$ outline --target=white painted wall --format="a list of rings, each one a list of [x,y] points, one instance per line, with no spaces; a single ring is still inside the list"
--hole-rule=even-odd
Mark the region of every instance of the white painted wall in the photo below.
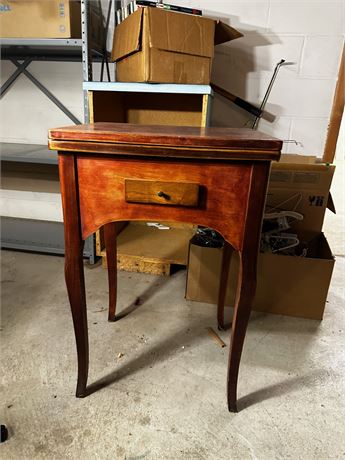
[[[297,140],[299,145],[285,144],[285,152],[322,156],[344,37],[344,0],[178,0],[172,3],[191,6],[203,9],[206,15],[220,18],[241,31],[246,36],[233,42],[217,47],[213,73],[213,81],[223,86],[231,92],[259,105],[262,99],[276,63],[282,58],[294,64],[281,69],[266,108],[276,119],[272,121],[260,120],[259,129],[283,139]],[[47,130],[51,127],[71,124],[70,120],[63,114],[22,75],[1,101],[0,141],[45,143]],[[83,112],[81,63],[35,63],[30,65],[29,70],[60,98],[75,115],[82,119]],[[216,97],[212,119],[213,124],[227,126],[244,126],[249,119],[245,112]],[[13,65],[3,61],[1,68],[1,82],[5,80],[13,69]]]
[[[255,104],[260,104],[275,66],[281,58],[295,64],[281,68],[266,107],[267,111],[276,117],[274,122],[260,120],[259,129],[286,140],[296,140],[299,144],[285,143],[284,152],[321,156],[322,157],[344,38],[344,0],[267,0],[207,1],[199,0],[195,6],[212,9],[212,15],[220,17],[243,33],[244,37],[228,44],[217,47],[213,78],[214,82],[220,84],[233,93],[246,99]],[[241,110],[233,107],[228,109],[228,103],[216,100],[214,108],[213,120],[215,124],[243,126],[248,119]]]

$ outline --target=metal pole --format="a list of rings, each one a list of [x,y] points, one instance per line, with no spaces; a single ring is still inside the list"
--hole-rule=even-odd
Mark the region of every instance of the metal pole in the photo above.
[[[92,64],[89,59],[90,57],[90,53],[88,36],[89,8],[89,4],[88,0],[81,0],[81,18],[82,40],[82,57],[83,77],[83,81],[87,82],[92,80]],[[84,91],[84,123],[89,123],[88,91]]]
[[[260,107],[261,114],[266,104],[276,78],[279,70],[282,65],[286,65],[291,63],[286,63],[285,59],[281,59],[277,64],[274,70],[271,80],[267,89]],[[260,117],[257,116],[254,120],[252,127],[252,129],[256,129],[257,126],[259,121]]]

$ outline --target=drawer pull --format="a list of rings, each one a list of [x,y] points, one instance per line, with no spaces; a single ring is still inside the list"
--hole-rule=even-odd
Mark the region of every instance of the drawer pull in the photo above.
[[[170,200],[171,197],[167,194],[162,191],[159,191],[157,194],[158,196],[167,200]]]
[[[141,203],[182,206],[194,207],[199,205],[199,194],[200,188],[199,184],[192,183],[170,182],[157,181],[133,179],[125,179],[125,201],[131,203]]]

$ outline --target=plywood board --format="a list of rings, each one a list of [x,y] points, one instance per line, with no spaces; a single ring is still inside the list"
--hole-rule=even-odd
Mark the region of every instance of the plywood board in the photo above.
[[[170,265],[187,265],[188,255],[188,248],[189,242],[195,231],[194,227],[180,228],[171,227],[169,230],[159,230],[158,228],[134,223],[130,223],[126,228],[118,237],[118,268],[131,271],[137,271],[149,273],[169,274],[170,270]],[[102,251],[102,256],[105,257],[105,251]]]

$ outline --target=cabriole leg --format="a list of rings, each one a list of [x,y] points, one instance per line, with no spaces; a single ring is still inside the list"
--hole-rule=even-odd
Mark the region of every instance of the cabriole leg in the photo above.
[[[229,356],[227,386],[227,393],[228,407],[230,412],[237,412],[237,385],[240,361],[245,337],[251,311],[252,302],[255,294],[256,284],[256,264],[257,258],[256,254],[240,253],[240,267],[237,292],[231,331],[231,346]]]
[[[65,248],[65,277],[69,299],[73,320],[77,351],[78,361],[78,376],[76,394],[77,398],[86,396],[86,391],[88,372],[89,359],[86,302],[83,262],[83,249],[84,243],[81,236],[81,232],[76,177],[75,159],[73,155],[65,154],[59,154],[59,169],[64,218]]]
[[[108,275],[109,295],[109,300],[108,321],[116,321],[116,311],[117,289],[117,247],[116,238],[117,234],[116,229],[116,223],[112,222],[104,225],[104,239],[106,252],[107,262]]]
[[[224,311],[226,294],[227,290],[229,270],[231,260],[231,256],[233,252],[232,246],[225,240],[222,255],[222,261],[220,279],[218,297],[217,309],[217,313],[218,329],[224,329]]]

